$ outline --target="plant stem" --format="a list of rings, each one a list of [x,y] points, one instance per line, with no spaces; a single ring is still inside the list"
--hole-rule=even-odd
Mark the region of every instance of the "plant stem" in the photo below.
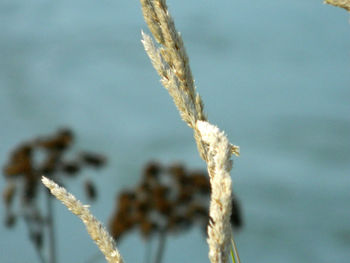
[[[236,263],[234,252],[233,249],[234,251],[233,246],[233,244],[231,244],[230,254],[231,254],[232,263]],[[231,240],[232,242],[232,239]]]
[[[145,256],[144,261],[145,263],[149,263],[151,262],[151,258],[152,244],[152,237],[150,237],[146,240],[145,249]]]
[[[164,253],[164,250],[166,242],[166,233],[167,233],[165,228],[164,228],[160,230],[159,237],[159,243],[157,252],[156,256],[155,263],[161,263],[162,258]]]
[[[235,258],[237,261],[237,263],[240,263],[240,259],[236,245],[234,240],[234,236],[232,232],[231,241],[234,253]]]
[[[52,202],[51,195],[49,191],[44,191],[46,192],[47,200],[47,207],[48,213],[47,220],[49,240],[49,262],[52,263],[56,263],[56,248],[55,239],[54,222],[53,207]]]
[[[30,220],[28,216],[26,215],[24,215],[24,220],[27,226],[29,233],[30,240],[35,248],[36,253],[39,258],[40,262],[43,263],[47,263],[43,255],[42,250],[39,246],[38,243],[34,242],[32,237],[34,232],[31,226]]]

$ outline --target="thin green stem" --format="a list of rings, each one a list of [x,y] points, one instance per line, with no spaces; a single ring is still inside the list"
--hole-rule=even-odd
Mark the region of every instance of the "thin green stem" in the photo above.
[[[232,244],[231,254],[232,256],[232,251],[233,249],[234,257],[237,261],[237,263],[240,263],[240,258],[238,252],[237,247],[234,240],[234,236],[232,232],[231,239],[231,246]],[[233,262],[236,263],[236,261]]]
[[[234,255],[233,246],[231,246],[230,253],[231,255],[232,263],[236,263],[235,256]],[[231,240],[232,242],[232,239]]]

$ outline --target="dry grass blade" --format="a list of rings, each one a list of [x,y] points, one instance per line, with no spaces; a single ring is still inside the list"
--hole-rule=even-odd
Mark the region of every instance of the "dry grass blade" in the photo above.
[[[324,3],[339,7],[343,8],[350,12],[350,0],[325,0]]]
[[[84,205],[71,194],[67,192],[64,188],[59,186],[55,183],[45,177],[42,177],[42,182],[46,187],[50,189],[51,193],[65,205],[70,211],[76,215],[82,220],[86,227],[87,231],[93,240],[97,245],[106,258],[107,262],[112,263],[123,263],[123,260],[118,250],[116,249],[114,240],[113,239],[102,225],[90,212],[87,206]]]
[[[160,76],[162,85],[166,88],[173,99],[175,104],[179,111],[182,118],[190,127],[194,129],[194,135],[200,155],[206,161],[205,148],[201,141],[195,126],[197,120],[207,120],[204,112],[204,108],[202,100],[200,96],[196,91],[192,74],[189,64],[189,60],[185,49],[181,35],[177,32],[173,20],[168,11],[165,1],[161,0],[141,0],[142,9],[145,20],[156,41],[160,44],[160,47],[156,47],[151,38],[143,33],[143,43],[146,51],[151,60],[154,67]]]
[[[142,42],[147,53],[150,58],[153,65],[161,78],[161,82],[171,95],[176,106],[179,111],[182,118],[194,131],[194,135],[200,155],[207,163],[212,192],[211,194],[210,211],[211,224],[208,228],[209,257],[212,263],[223,263],[227,262],[231,237],[231,229],[230,220],[232,201],[231,179],[229,173],[232,167],[231,154],[239,155],[239,147],[230,144],[225,135],[219,129],[208,122],[203,110],[203,103],[200,96],[196,91],[188,59],[181,35],[177,31],[172,18],[168,10],[165,0],[140,0],[145,20],[150,30],[161,47],[157,47],[150,37],[143,33],[143,38]]]
[[[209,215],[211,219],[211,224],[209,224],[208,231],[209,257],[212,263],[223,263],[228,261],[228,256],[230,248],[231,236],[231,226],[230,221],[232,202],[232,181],[230,175],[230,171],[232,167],[231,152],[231,145],[224,133],[220,131],[217,127],[207,122],[201,121],[197,121],[197,128],[200,132],[202,139],[208,146],[208,162],[207,162],[211,186],[211,193],[210,210]]]
[[[162,46],[158,48],[150,36],[142,32],[142,42],[147,53],[154,67],[160,76],[162,85],[167,89],[173,100],[182,118],[194,131],[194,137],[196,141],[200,156],[207,161],[206,149],[202,142],[195,125],[198,120],[205,121],[207,120],[204,110],[204,105],[200,96],[196,91],[187,53],[181,35],[177,31],[173,20],[167,8],[166,2],[162,0],[141,0],[142,9],[145,20],[150,30],[157,41]],[[232,146],[232,152],[239,156],[238,146]]]

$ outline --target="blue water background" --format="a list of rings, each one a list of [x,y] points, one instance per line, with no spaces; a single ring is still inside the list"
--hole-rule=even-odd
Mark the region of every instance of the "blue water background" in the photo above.
[[[350,73],[350,34],[349,16],[344,10],[323,4],[317,0],[223,1],[172,1],[169,5],[178,29],[182,33],[198,88],[210,120],[226,132],[231,142],[241,146],[241,157],[236,159],[232,175],[235,190],[243,206],[245,227],[236,237],[242,262],[320,262],[350,263]],[[89,149],[105,153],[109,158],[108,167],[100,173],[88,172],[94,179],[100,192],[98,201],[91,206],[92,211],[102,222],[107,223],[113,211],[116,193],[125,187],[135,187],[143,166],[149,160],[156,159],[166,164],[176,161],[184,162],[188,168],[205,168],[204,162],[199,158],[190,129],[182,122],[170,97],[163,88],[143,49],[140,40],[141,28],[147,32],[138,1],[123,0],[104,0],[96,1],[0,0],[0,160],[2,166],[7,160],[9,151],[21,141],[43,134],[52,133],[59,127],[68,126],[73,128],[78,138],[76,149]],[[97,253],[97,248],[89,238],[82,223],[60,204],[55,202],[59,262],[84,262]],[[169,237],[164,262],[207,262],[208,247],[199,228],[187,233]],[[11,232],[0,223],[0,263],[37,262],[37,257],[28,239],[25,224],[21,220]],[[135,231],[119,245],[126,262],[144,262],[145,244]],[[69,190],[86,203],[80,180],[69,182]],[[0,189],[4,188],[5,180],[0,178]],[[4,206],[0,204],[0,216],[4,215]]]

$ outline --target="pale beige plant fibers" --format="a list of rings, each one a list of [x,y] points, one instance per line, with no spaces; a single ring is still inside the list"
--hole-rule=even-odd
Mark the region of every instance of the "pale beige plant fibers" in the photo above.
[[[189,60],[180,34],[176,31],[174,23],[169,13],[164,0],[141,0],[143,14],[149,28],[160,47],[155,44],[150,36],[142,32],[142,43],[154,67],[160,76],[162,85],[167,89],[180,113],[182,118],[194,131],[194,135],[200,155],[207,163],[211,186],[210,217],[210,222],[208,229],[209,258],[212,263],[227,263],[231,236],[230,218],[232,203],[232,184],[230,173],[232,166],[231,154],[239,155],[239,147],[229,143],[227,137],[216,127],[209,123],[203,109],[203,102],[195,87],[194,82],[189,64]],[[46,178],[43,178],[43,182],[59,200],[63,202],[73,213],[80,217],[86,226],[88,232],[105,256],[108,262],[123,262],[113,240],[99,222],[90,214],[89,210],[65,190]]]
[[[325,0],[324,3],[332,5],[343,8],[350,12],[350,0]]]
[[[211,187],[211,195],[209,215],[210,217],[210,222],[208,230],[209,257],[211,262],[227,262],[228,260],[229,249],[231,238],[231,227],[230,223],[232,192],[232,183],[230,175],[230,171],[232,167],[230,144],[224,133],[220,131],[217,127],[207,122],[201,121],[197,121],[197,128],[201,135],[202,140],[207,144],[208,162],[207,162],[210,179]]]
[[[228,255],[231,236],[230,216],[231,212],[232,183],[230,173],[232,166],[231,154],[239,155],[239,147],[229,143],[227,137],[215,126],[209,123],[203,109],[203,102],[195,87],[188,59],[181,35],[176,31],[174,23],[169,13],[165,0],[140,0],[145,20],[159,47],[153,41],[151,37],[142,32],[142,43],[154,67],[160,76],[162,85],[167,89],[180,113],[182,118],[194,131],[194,135],[200,155],[207,163],[211,186],[210,215],[210,221],[208,229],[209,258],[212,263],[227,263]],[[93,217],[89,210],[64,189],[43,176],[42,181],[58,199],[62,201],[66,206],[84,222],[88,232],[106,258],[109,263],[124,262],[115,246],[114,241],[98,220]],[[325,0],[325,3],[341,7],[350,11],[350,0]]]
[[[208,228],[209,259],[214,263],[226,263],[228,259],[229,248],[231,239],[231,227],[230,222],[232,195],[231,187],[232,183],[231,178],[229,173],[232,167],[231,154],[239,155],[239,147],[230,144],[225,135],[219,129],[208,122],[203,110],[203,103],[200,96],[196,91],[186,52],[181,36],[176,30],[174,23],[169,13],[165,0],[141,0],[142,10],[146,21],[150,30],[160,47],[157,47],[150,36],[142,32],[142,42],[147,53],[154,67],[160,76],[162,85],[167,89],[180,113],[182,118],[194,131],[194,135],[200,155],[207,163],[211,186],[210,217],[212,221]]]
[[[46,187],[50,189],[51,193],[65,205],[70,211],[76,215],[82,220],[86,227],[88,233],[104,255],[108,263],[123,263],[123,260],[119,252],[116,248],[115,243],[113,239],[102,225],[90,212],[87,206],[84,205],[71,194],[67,192],[64,188],[59,186],[55,183],[45,177],[42,177],[42,182]]]

